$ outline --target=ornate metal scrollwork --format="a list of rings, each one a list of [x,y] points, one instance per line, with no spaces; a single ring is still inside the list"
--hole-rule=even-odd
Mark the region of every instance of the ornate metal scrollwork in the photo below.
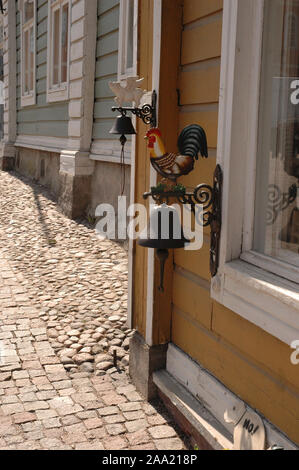
[[[152,104],[146,104],[141,107],[133,108],[135,107],[114,107],[113,106],[112,111],[116,111],[120,112],[123,116],[126,116],[128,112],[130,112],[135,115],[139,118],[141,118],[145,125],[151,125],[151,127],[156,127],[156,108],[157,96],[156,91],[153,91],[152,96]]]
[[[213,206],[210,219],[211,233],[210,260],[210,270],[212,277],[215,277],[217,273],[219,265],[220,245],[220,241],[222,221],[222,195],[223,177],[223,173],[220,165],[217,165],[214,174],[213,199]]]
[[[222,207],[221,203],[222,197],[223,173],[220,165],[217,165],[214,173],[213,184],[213,188],[210,185],[204,184],[199,185],[192,191],[154,191],[148,192],[143,195],[144,199],[151,197],[158,204],[169,203],[171,199],[175,199],[180,203],[186,205],[190,205],[192,212],[196,215],[195,210],[196,204],[202,205],[203,211],[201,214],[201,220],[199,222],[205,227],[210,226],[211,230],[210,263],[210,269],[212,277],[216,276],[218,270],[219,262],[220,237],[221,233],[221,211]]]
[[[288,192],[283,193],[277,185],[271,184],[268,188],[268,197],[267,220],[267,225],[269,226],[274,224],[280,212],[288,208],[290,204],[291,204],[296,200],[297,194],[297,186],[298,185],[294,184],[289,188]]]

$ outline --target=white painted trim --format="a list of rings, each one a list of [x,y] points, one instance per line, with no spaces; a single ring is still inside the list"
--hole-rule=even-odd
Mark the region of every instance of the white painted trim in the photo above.
[[[128,261],[128,296],[127,319],[127,324],[129,328],[133,328],[133,307],[132,303],[134,284],[133,278],[134,272],[133,273],[134,265],[134,247],[136,242],[129,238]],[[136,136],[132,135],[131,147],[130,152],[131,171],[130,192],[130,204],[133,204],[135,201],[135,187],[136,165]],[[138,19],[138,13],[139,3],[138,0],[135,4],[134,15],[134,49],[133,53],[134,61],[134,66],[133,75],[137,76],[138,45],[138,30],[139,26]],[[135,128],[137,119],[134,115],[132,121]],[[129,146],[127,142],[126,147]]]
[[[120,145],[119,140],[94,140],[91,147],[91,156],[90,158],[99,156],[105,158],[105,162],[106,161],[120,162]],[[133,153],[132,149],[133,145],[133,138],[132,142],[127,142],[125,146],[125,160],[127,161],[131,160],[131,154]],[[92,158],[95,159],[97,158]]]
[[[218,297],[217,301],[237,313],[242,317],[264,330],[281,341],[289,345],[295,340],[299,339],[299,297],[297,284],[291,282],[283,279],[273,274],[242,261],[238,260],[226,264],[224,268],[224,276],[223,285]]]
[[[256,170],[257,135],[263,27],[264,1],[249,0],[242,2],[235,0],[224,0],[222,49],[217,162],[222,166],[224,174],[222,225],[220,263],[218,274],[211,282],[211,297],[289,345],[290,340],[299,339],[299,312],[291,297],[289,302],[285,278],[268,273],[269,264],[264,263],[264,269],[255,268],[253,257],[243,253],[251,250],[254,214]],[[276,289],[278,294],[285,293],[281,299],[279,317],[274,314],[273,293]],[[241,257],[247,261],[234,262]],[[289,281],[290,291],[295,287]],[[271,293],[269,288],[272,281]],[[290,266],[290,273],[294,270]]]
[[[241,410],[245,406],[248,410],[253,411],[250,407],[228,389],[211,374],[204,369],[178,348],[174,344],[170,343],[168,349],[166,371],[187,389],[199,402],[203,404],[208,411],[225,427],[230,434],[233,434],[234,428],[233,423],[227,423],[224,418],[224,414],[227,409],[233,410],[234,406],[236,410]],[[283,447],[288,450],[298,450],[299,448],[292,442],[279,430],[266,419],[262,417],[265,426],[267,439],[267,448],[275,444]]]
[[[153,50],[154,52],[153,57],[152,82],[153,90],[156,90],[157,94],[157,117],[159,114],[159,100],[160,78],[161,47],[162,33],[162,0],[155,0],[154,4],[153,23],[154,27],[153,34]],[[146,333],[145,337],[147,344],[151,346],[153,343],[153,332],[154,324],[153,326],[154,304],[154,261],[155,253],[154,249],[148,249],[147,287],[147,302],[146,325]],[[150,167],[150,187],[157,185],[157,174],[151,165]],[[153,204],[155,202],[150,198],[149,204]]]
[[[120,164],[120,158],[118,157],[104,155],[90,154],[89,157],[91,160],[96,161],[110,163],[116,164]],[[124,162],[125,164],[126,165],[131,166],[131,158],[125,158]]]
[[[129,0],[120,0],[119,26],[119,36],[118,59],[118,80],[124,80],[128,77],[134,75],[135,73],[137,58],[134,53],[137,45],[133,44],[133,67],[129,69],[125,69],[125,67],[127,56],[127,24],[128,20]],[[138,8],[138,0],[134,0],[134,27],[133,31],[134,39],[134,43],[136,42],[135,31],[136,30],[135,21],[137,16]]]
[[[215,450],[232,450],[233,446],[233,437],[227,430],[190,392],[165,370],[162,369],[153,373],[153,382],[161,393],[167,397],[167,401],[172,405],[172,407],[182,415],[190,426],[189,430],[193,428],[198,435],[202,436],[205,441]]]
[[[15,144],[16,147],[20,147],[29,148],[37,150],[52,152],[60,154],[63,149],[68,148],[68,139],[44,136],[24,135],[18,135]]]
[[[36,104],[36,55],[37,33],[37,7],[36,0],[33,0],[34,4],[34,15],[32,19],[28,23],[24,28],[24,0],[19,0],[18,6],[20,13],[20,30],[21,44],[20,57],[21,79],[21,107],[32,106]],[[33,56],[34,60],[33,69],[33,89],[31,93],[26,95],[24,92],[24,54],[23,56],[24,50],[23,37],[25,30],[29,30],[33,24],[34,44],[34,52]]]
[[[251,250],[241,254],[240,258],[245,261],[254,265],[271,273],[276,273],[276,275],[295,283],[299,284],[299,271],[298,266],[291,264],[292,260],[290,260],[290,263],[274,258],[265,255]]]
[[[89,152],[83,152],[74,150],[64,149],[60,155],[60,172],[64,172],[69,174],[73,176],[89,176],[93,174],[94,170],[94,162],[89,159]]]
[[[70,53],[71,31],[71,17],[72,15],[71,0],[58,0],[54,3],[48,2],[48,20],[47,51],[47,103],[66,101],[69,99],[69,87],[70,65]],[[53,9],[58,7],[61,8],[66,4],[70,5],[69,6],[68,25],[68,52],[67,75],[67,82],[63,83],[59,86],[54,88],[51,84],[52,71],[53,53],[53,46],[54,48],[52,32],[53,34]]]
[[[5,43],[4,57],[7,57],[7,61],[4,59],[4,92],[5,96],[4,115],[4,144],[11,144],[15,142],[16,136],[16,90],[17,86],[16,79],[16,2],[5,0],[4,3],[5,12],[4,17],[4,28],[5,36],[4,45]],[[4,149],[8,146],[4,145]]]
[[[83,41],[84,41],[82,64],[83,76],[81,90],[82,88],[81,105],[82,113],[81,124],[80,148],[84,150],[90,150],[92,141],[94,113],[95,91],[96,57],[97,37],[97,14],[98,2],[90,2],[90,0],[85,0],[84,35]],[[71,93],[70,100],[70,106],[73,98]]]

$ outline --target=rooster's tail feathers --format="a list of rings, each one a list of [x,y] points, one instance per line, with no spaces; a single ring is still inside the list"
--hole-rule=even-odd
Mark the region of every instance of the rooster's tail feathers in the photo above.
[[[198,155],[200,151],[202,157],[208,158],[208,151],[207,140],[205,132],[202,127],[196,124],[194,124],[186,127],[181,133],[178,140],[178,147],[181,155],[190,156],[198,160]]]

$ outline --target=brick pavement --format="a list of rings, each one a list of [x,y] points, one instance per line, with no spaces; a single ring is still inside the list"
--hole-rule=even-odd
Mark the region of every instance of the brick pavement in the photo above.
[[[23,449],[33,450],[37,449],[54,450],[59,449],[80,450],[147,449],[172,450],[186,448],[183,441],[160,403],[153,406],[144,401],[131,383],[127,373],[123,371],[98,376],[92,373],[82,371],[66,370],[51,344],[47,333],[49,325],[41,318],[43,314],[35,304],[30,291],[30,283],[16,267],[6,250],[0,248],[0,450]]]

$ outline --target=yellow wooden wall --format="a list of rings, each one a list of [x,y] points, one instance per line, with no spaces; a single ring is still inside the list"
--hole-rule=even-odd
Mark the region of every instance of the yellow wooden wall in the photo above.
[[[218,378],[225,385],[251,406],[264,415],[299,445],[299,369],[290,362],[291,351],[289,347],[241,317],[213,301],[210,296],[209,252],[209,229],[206,229],[204,247],[195,253],[176,249],[168,261],[165,284],[167,290],[163,295],[156,290],[159,279],[158,263],[155,268],[155,287],[153,334],[155,344],[164,343],[170,340]],[[177,135],[187,124],[198,123],[206,129],[208,139],[210,158],[196,162],[195,169],[190,175],[181,179],[182,184],[193,187],[204,182],[211,184],[216,161],[222,18],[222,0],[163,0],[161,78],[159,124],[168,150],[175,151]],[[137,251],[135,261],[134,320],[136,328],[145,336],[146,314],[145,304],[146,290],[147,250]],[[138,136],[139,150],[136,178],[136,198],[140,201],[140,194],[149,188],[149,169],[143,140]],[[151,63],[149,50],[140,60],[141,72],[150,78]],[[148,16],[151,1],[142,0],[141,20]],[[142,48],[150,49],[150,33],[145,41],[141,38]],[[180,89],[180,107],[176,98],[176,89]]]

